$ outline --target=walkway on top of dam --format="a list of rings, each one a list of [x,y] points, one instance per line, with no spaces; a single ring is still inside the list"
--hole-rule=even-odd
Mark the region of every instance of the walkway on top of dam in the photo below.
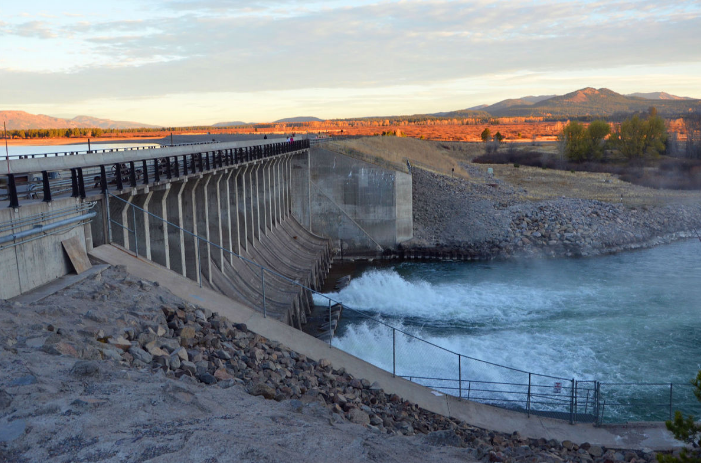
[[[309,140],[300,140],[289,142],[283,139],[263,140],[250,140],[219,143],[192,143],[175,146],[148,147],[142,148],[138,147],[77,152],[10,156],[0,162],[0,206],[4,203],[13,208],[19,207],[24,203],[35,201],[51,202],[55,197],[71,196],[85,198],[90,192],[101,193],[108,189],[121,189],[145,185],[256,161],[309,148]]]

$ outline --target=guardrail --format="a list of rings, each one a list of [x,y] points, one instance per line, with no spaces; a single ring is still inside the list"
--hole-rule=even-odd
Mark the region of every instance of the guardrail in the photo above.
[[[46,158],[50,157],[69,156],[90,154],[99,153],[107,153],[131,151],[177,147],[220,143],[217,141],[210,141],[206,142],[184,143],[181,144],[165,145],[158,144],[154,145],[129,147],[119,148],[95,149],[80,151],[66,151],[47,153],[26,154],[14,155],[5,155],[3,160]],[[116,139],[113,143],[120,143]]]
[[[487,361],[456,352],[424,339],[319,292],[185,229],[129,202],[133,214],[131,223],[136,224],[136,212],[138,211],[181,231],[197,240],[197,256],[198,280],[202,285],[202,267],[200,247],[203,243],[237,258],[258,269],[260,273],[260,310],[267,318],[266,284],[270,284],[271,276],[281,279],[321,299],[328,308],[328,344],[333,346],[335,333],[331,322],[333,308],[339,306],[346,317],[350,314],[368,324],[377,324],[383,334],[373,344],[375,358],[366,360],[394,375],[462,399],[475,401],[528,414],[564,420],[573,423],[595,423],[628,421],[632,417],[639,421],[662,420],[671,418],[674,409],[680,408],[688,413],[698,410],[699,404],[694,398],[691,384],[669,383],[618,383],[576,379],[531,372]],[[433,365],[434,371],[451,372],[449,376],[424,376],[421,363]],[[134,235],[135,255],[139,253],[136,226],[130,226],[108,219]],[[108,200],[114,198],[124,203],[128,202],[108,192]],[[652,388],[654,393],[640,394]],[[501,380],[490,380],[496,376]],[[349,352],[361,358],[357,353]]]
[[[0,200],[9,200],[9,206],[17,209],[20,205],[20,196],[29,199],[41,199],[45,202],[50,202],[55,194],[71,190],[71,196],[85,198],[87,190],[99,188],[102,193],[107,191],[108,185],[115,185],[117,190],[123,190],[124,186],[135,187],[139,184],[147,185],[152,182],[159,182],[163,179],[171,179],[253,161],[309,148],[309,140],[300,140],[292,142],[273,143],[237,148],[230,148],[163,157],[155,156],[149,159],[111,164],[98,164],[93,166],[73,168],[69,171],[63,170],[17,173],[7,174],[4,179],[0,178],[0,188],[4,187],[4,192],[0,189]],[[19,183],[17,178],[24,178]]]

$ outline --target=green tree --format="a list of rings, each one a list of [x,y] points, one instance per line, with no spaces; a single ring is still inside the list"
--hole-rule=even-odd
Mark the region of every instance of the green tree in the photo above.
[[[505,137],[504,137],[498,130],[494,136],[494,139],[499,142],[501,143]]]
[[[589,156],[590,159],[601,159],[603,156],[603,152],[605,139],[611,132],[611,126],[606,122],[602,120],[595,120],[590,123],[587,129],[587,133],[589,140],[590,147]]]
[[[562,133],[558,138],[560,143],[563,147],[564,153],[569,160],[577,162],[599,160],[603,157],[604,139],[611,133],[611,128],[609,124],[602,120],[595,120],[586,127],[582,124],[576,121],[572,121],[565,126]]]
[[[488,141],[491,139],[491,132],[489,128],[485,128],[480,135],[483,142],[487,142]]]
[[[673,433],[675,438],[684,442],[694,444],[696,446],[701,445],[701,425],[696,424],[694,417],[690,415],[685,419],[680,411],[676,410],[674,420],[669,420],[665,422],[667,429]],[[701,451],[698,447],[690,453],[685,449],[682,450],[678,458],[671,455],[664,455],[658,454],[657,459],[662,463],[701,463]],[[701,371],[699,371],[696,377],[692,382],[694,388],[693,392],[697,399],[701,402]]]
[[[571,121],[563,128],[563,132],[558,136],[559,142],[563,145],[565,154],[570,161],[580,162],[586,160],[590,147],[589,145],[587,131],[583,124],[576,121]]]
[[[642,159],[644,156],[655,157],[665,152],[665,144],[668,136],[663,118],[657,116],[655,108],[650,108],[647,119],[642,119],[637,115],[622,122],[619,128],[611,137],[612,144],[626,157],[630,160]]]

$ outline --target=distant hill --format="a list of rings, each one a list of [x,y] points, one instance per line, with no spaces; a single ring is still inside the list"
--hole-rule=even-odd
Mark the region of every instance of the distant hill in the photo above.
[[[213,124],[211,125],[214,127],[232,127],[237,126],[248,125],[251,123],[247,123],[242,121],[232,121],[230,122],[221,122]]]
[[[665,92],[652,92],[648,93],[632,93],[625,96],[644,98],[644,99],[663,100],[692,100],[692,98],[686,97],[682,97],[674,95],[669,94]]]
[[[323,122],[324,120],[316,117],[304,116],[300,116],[298,117],[294,117],[286,118],[274,121],[276,123],[289,123],[310,122]]]
[[[6,121],[8,130],[45,129],[78,128],[126,129],[127,128],[159,128],[156,126],[136,122],[122,121],[116,121],[85,116],[80,116],[70,119],[58,118],[45,115],[37,115],[28,113],[24,111],[0,111],[0,120]]]
[[[475,111],[481,110],[489,106],[490,105],[484,104],[482,104],[472,107],[466,109],[471,110],[477,110]]]
[[[429,116],[439,117],[456,118],[471,118],[490,117],[490,114],[483,110],[464,109],[452,111],[441,112],[429,114]]]
[[[485,108],[493,117],[522,117],[533,116],[556,117],[612,116],[617,113],[630,113],[638,111],[644,111],[654,104],[660,114],[667,116],[676,116],[693,111],[701,110],[701,100],[694,99],[682,100],[671,100],[665,99],[655,100],[653,104],[650,99],[622,95],[605,88],[597,89],[589,87],[564,95],[549,98],[533,103],[529,102],[514,104],[506,104],[501,107],[495,107],[500,104]]]

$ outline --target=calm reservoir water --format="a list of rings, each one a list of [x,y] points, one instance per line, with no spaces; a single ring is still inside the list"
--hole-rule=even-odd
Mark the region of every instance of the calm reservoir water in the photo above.
[[[88,151],[88,144],[77,143],[79,144],[59,145],[34,145],[26,146],[22,145],[8,146],[9,156],[33,154],[54,153]],[[125,142],[123,143],[91,143],[90,148],[97,151],[102,150],[120,148],[118,149],[152,146],[161,146],[155,142],[143,143],[138,142],[132,143]],[[0,156],[5,156],[5,147],[3,142]]]
[[[651,417],[631,406],[624,414],[626,419],[666,419],[669,411],[669,382],[688,384],[701,367],[701,241],[694,239],[645,250],[595,258],[476,263],[403,263],[390,267],[367,269],[345,289],[331,296],[352,307],[439,346],[470,357],[535,373],[579,380],[596,380],[608,383],[663,383],[667,386],[619,390],[616,398],[620,403],[628,395],[647,404],[660,402],[660,412]],[[345,310],[335,341],[336,346],[397,374],[438,378],[457,378],[457,357],[403,335],[395,338],[395,354],[392,358],[392,329]],[[494,382],[523,382],[523,374],[462,358],[462,377]],[[679,387],[675,402],[683,402],[680,396],[690,397],[688,388]],[[541,381],[550,393],[557,380],[543,377]]]

